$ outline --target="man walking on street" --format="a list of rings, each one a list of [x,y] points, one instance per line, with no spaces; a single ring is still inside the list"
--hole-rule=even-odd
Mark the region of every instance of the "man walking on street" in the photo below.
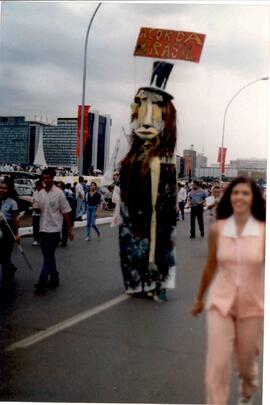
[[[53,169],[43,169],[42,178],[45,188],[40,191],[33,203],[33,209],[40,213],[40,244],[44,260],[38,283],[35,286],[35,292],[38,294],[44,294],[47,290],[47,288],[54,288],[59,286],[59,275],[56,268],[55,251],[59,242],[61,229],[62,229],[63,219],[67,222],[69,239],[73,241],[73,235],[69,213],[71,209],[67,200],[62,190],[55,186],[53,180],[55,174]],[[50,277],[48,282],[49,275]]]
[[[201,237],[204,237],[204,232],[203,211],[203,207],[207,196],[205,192],[200,188],[200,184],[199,181],[194,180],[193,183],[192,189],[189,193],[188,198],[189,196],[189,204],[191,208],[190,219],[190,239],[195,238],[195,222],[197,216],[197,218],[199,227],[201,235]]]
[[[35,210],[33,210],[32,215],[33,232],[33,236],[34,240],[32,245],[35,246],[39,246],[40,244],[40,234],[39,236],[40,229],[39,231],[40,225],[40,213],[35,212]],[[43,187],[43,183],[41,180],[37,180],[35,184],[36,189],[34,192],[33,196],[33,200],[35,200],[37,195],[39,192]]]
[[[185,187],[180,183],[178,183],[178,202],[179,210],[181,214],[182,218],[183,221],[184,219],[184,208],[186,203],[187,197],[187,193]]]
[[[85,193],[83,185],[84,183],[84,178],[81,176],[79,176],[79,183],[77,183],[75,188],[76,204],[77,202],[76,211],[76,220],[82,221],[82,217],[85,212]]]

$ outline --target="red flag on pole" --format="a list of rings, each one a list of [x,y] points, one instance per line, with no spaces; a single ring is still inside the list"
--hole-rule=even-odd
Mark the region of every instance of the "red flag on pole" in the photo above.
[[[219,147],[218,154],[218,160],[216,160],[220,163],[221,173],[222,174],[224,174],[225,170],[225,160],[226,156],[227,148],[221,147]]]
[[[78,107],[77,130],[77,138],[76,155],[79,159],[80,153],[80,139],[81,123],[81,119],[82,107],[80,104]],[[84,128],[83,141],[83,145],[85,146],[88,136],[88,112],[89,114],[90,105],[85,105],[84,108]]]

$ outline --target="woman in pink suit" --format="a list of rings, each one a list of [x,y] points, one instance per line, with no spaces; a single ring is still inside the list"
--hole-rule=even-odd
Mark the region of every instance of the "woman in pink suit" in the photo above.
[[[260,191],[253,180],[245,177],[238,177],[226,189],[217,209],[217,220],[209,230],[208,258],[204,268],[197,297],[192,310],[193,315],[198,315],[204,308],[203,296],[210,284],[210,288],[206,304],[208,341],[205,382],[206,386],[207,404],[228,404],[232,354],[235,353],[239,382],[239,396],[237,404],[252,404],[252,398],[258,387],[258,368],[256,360],[260,350],[263,331],[264,300],[263,295],[264,290],[263,269],[265,254],[265,204]]]

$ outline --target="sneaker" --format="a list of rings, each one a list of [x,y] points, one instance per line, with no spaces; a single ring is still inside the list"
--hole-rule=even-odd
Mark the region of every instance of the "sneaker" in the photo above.
[[[167,301],[166,292],[165,288],[164,290],[163,288],[159,293],[155,293],[153,297],[154,301],[162,303],[163,302]]]
[[[191,239],[195,238],[195,236],[191,235],[190,238]]]
[[[85,240],[86,241],[90,241],[91,240],[90,237],[86,237]]]
[[[33,246],[40,246],[40,243],[38,241],[34,241],[32,245]]]
[[[247,398],[247,397],[240,396],[238,399],[237,405],[252,405],[252,397]]]

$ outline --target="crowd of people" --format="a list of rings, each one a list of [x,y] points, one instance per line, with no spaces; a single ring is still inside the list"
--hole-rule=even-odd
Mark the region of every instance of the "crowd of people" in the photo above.
[[[258,387],[258,369],[257,358],[260,352],[263,329],[263,293],[264,287],[262,270],[265,254],[265,200],[257,184],[251,178],[239,177],[225,187],[217,181],[212,183],[202,183],[196,180],[178,184],[176,215],[178,220],[186,221],[188,211],[190,220],[190,239],[196,238],[196,218],[201,238],[205,236],[204,215],[208,217],[208,254],[192,311],[194,316],[198,316],[205,308],[207,312],[207,351],[205,376],[207,404],[227,404],[230,385],[232,354],[236,354],[239,383],[239,393],[238,404],[251,404],[252,398]],[[73,240],[74,236],[72,228],[75,220],[81,220],[86,213],[87,219],[85,233],[85,241],[90,241],[92,227],[100,239],[100,230],[95,224],[96,211],[101,203],[101,195],[95,182],[91,182],[88,187],[83,177],[79,177],[78,183],[73,185],[54,181],[55,172],[51,168],[42,171],[42,178],[36,182],[33,206],[33,246],[40,246],[43,258],[40,274],[35,287],[35,294],[44,295],[49,289],[58,287],[60,282],[55,256],[55,251],[61,238],[62,246],[66,246],[68,239]],[[2,267],[0,296],[6,296],[11,289],[16,269],[11,260],[13,243],[20,243],[19,232],[18,207],[16,201],[16,192],[8,176],[0,184],[0,262]],[[209,287],[209,292],[205,305],[204,297]]]
[[[210,183],[206,183],[195,180],[192,183],[188,182],[184,183],[182,182],[178,182],[177,205],[177,221],[185,219],[185,210],[190,209],[190,238],[192,239],[196,237],[196,218],[197,220],[201,237],[204,237],[204,211],[207,210],[207,217],[214,218],[216,208],[220,200],[224,186],[217,181]]]
[[[21,171],[25,172],[41,174],[42,170],[38,167],[33,165],[23,165],[19,163],[12,163],[4,162],[0,162],[0,171],[3,172],[17,172]]]
[[[43,169],[40,166],[32,164],[11,163],[7,162],[0,162],[0,172],[24,172],[36,174],[41,175]],[[75,168],[68,168],[58,167],[56,168],[55,169],[55,175],[58,176],[78,176],[78,169],[74,167]],[[92,166],[91,165],[88,169],[87,174],[90,176],[98,176],[102,175],[102,171],[101,170],[97,170]]]

